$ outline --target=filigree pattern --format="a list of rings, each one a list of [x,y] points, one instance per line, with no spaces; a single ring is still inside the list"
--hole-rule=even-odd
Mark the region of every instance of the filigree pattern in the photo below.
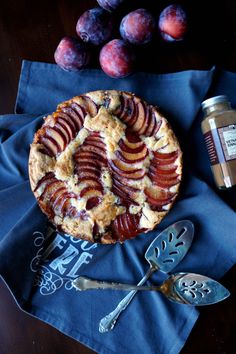
[[[69,276],[71,273],[71,267],[70,262],[63,266],[65,270],[62,276],[59,271],[60,267],[58,267],[58,271],[54,271],[51,267],[50,263],[45,257],[45,252],[47,252],[45,248],[45,241],[49,239],[52,235],[52,241],[47,245],[47,249],[55,249],[56,237],[58,236],[53,229],[49,227],[45,235],[41,232],[37,231],[33,233],[34,241],[34,245],[37,250],[36,254],[33,258],[30,263],[30,267],[31,271],[35,273],[34,286],[38,287],[41,295],[50,295],[54,293],[63,287],[66,290],[73,290],[72,282],[77,275],[73,277]],[[96,245],[92,245],[87,246],[88,242],[72,238],[73,237],[67,237],[66,248],[67,250],[71,245],[75,244],[78,251],[76,254],[76,257],[82,259],[79,263],[78,269],[83,264],[87,264],[89,263],[88,259],[91,260],[94,254],[87,252],[97,247]],[[63,259],[63,254],[67,253],[63,248],[57,256],[59,262]],[[70,260],[75,262],[75,256]],[[51,261],[55,263],[55,259]],[[85,254],[85,257],[82,256]]]

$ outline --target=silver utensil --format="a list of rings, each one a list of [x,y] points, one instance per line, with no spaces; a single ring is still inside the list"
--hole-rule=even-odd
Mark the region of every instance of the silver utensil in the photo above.
[[[161,232],[153,241],[149,246],[145,254],[145,257],[150,266],[148,271],[140,281],[137,286],[144,284],[147,280],[155,271],[159,270],[163,272],[168,273],[173,270],[184,257],[190,248],[194,234],[194,224],[188,220],[182,220],[171,225]],[[132,300],[138,290],[133,290],[123,299],[119,303],[113,311],[100,320],[99,327],[99,332],[103,333],[113,329],[119,316],[126,308]]]
[[[199,274],[179,272],[172,275],[159,286],[139,286],[127,284],[100,281],[81,276],[75,280],[73,285],[79,290],[97,289],[128,290],[132,290],[159,291],[169,299],[174,302],[196,306],[198,306],[214,304],[227,298],[231,293],[222,285],[216,281],[208,277]]]
[[[147,280],[155,271],[159,270],[167,273],[174,269],[177,265],[184,257],[190,248],[194,234],[194,224],[188,220],[182,220],[171,225],[161,232],[151,243],[145,253],[145,257],[150,266],[147,272],[137,285],[139,286],[144,284]],[[125,310],[135,295],[138,290],[133,290],[123,299],[113,311],[103,318],[101,320],[99,324],[99,330],[101,333],[109,331],[113,329],[121,312]]]

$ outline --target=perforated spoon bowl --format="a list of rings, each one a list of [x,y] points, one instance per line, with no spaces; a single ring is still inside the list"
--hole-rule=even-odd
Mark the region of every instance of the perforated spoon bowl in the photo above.
[[[154,270],[159,270],[165,273],[168,273],[174,269],[180,262],[184,257],[188,251],[191,245],[193,239],[194,233],[194,226],[192,222],[188,220],[183,220],[175,223],[171,225],[161,232],[153,241],[149,246],[145,254],[146,259],[150,265],[150,268],[154,268]]]
[[[145,254],[145,257],[150,266],[147,272],[137,285],[139,286],[144,284],[147,280],[155,271],[159,270],[163,272],[168,273],[174,269],[184,257],[190,248],[194,234],[194,226],[192,222],[188,220],[182,220],[171,225],[161,232],[152,242],[149,246]],[[120,302],[114,310],[103,318],[101,320],[99,324],[99,331],[102,333],[109,331],[113,329],[121,312],[125,310],[135,295],[138,290],[133,290]],[[73,284],[76,288],[76,279]]]

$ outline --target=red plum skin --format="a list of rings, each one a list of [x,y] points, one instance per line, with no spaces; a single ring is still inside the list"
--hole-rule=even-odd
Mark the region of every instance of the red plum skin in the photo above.
[[[131,12],[124,17],[121,22],[120,27],[120,33],[123,39],[133,44],[138,45],[145,44],[151,41],[155,27],[155,20],[151,13],[144,9],[138,9],[132,12]]]
[[[129,45],[120,39],[114,39],[105,45],[102,49],[100,53],[99,59],[101,67],[105,73],[111,77],[116,78],[121,78],[127,76],[133,72],[134,67],[135,55],[133,51]]]
[[[110,12],[111,12],[117,9],[121,4],[125,0],[97,0],[98,4],[104,9]]]
[[[104,43],[110,39],[112,35],[113,31],[113,22],[111,16],[108,12],[101,8],[94,8],[89,10],[88,10],[83,13],[78,20],[76,27],[76,31],[79,37],[85,42],[90,43],[94,45],[100,45]]]
[[[183,40],[184,37],[187,30],[187,17],[186,13],[183,8],[179,5],[174,4],[167,7],[161,12],[158,25],[162,38],[167,41],[178,41]]]
[[[77,71],[84,67],[88,65],[90,60],[90,55],[88,50],[85,44],[72,37],[64,37],[60,42],[54,54],[54,58],[56,63],[63,69],[67,71]]]

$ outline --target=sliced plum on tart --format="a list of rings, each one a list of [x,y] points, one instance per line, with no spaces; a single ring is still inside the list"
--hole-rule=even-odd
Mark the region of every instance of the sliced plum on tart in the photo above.
[[[57,110],[46,118],[42,127],[37,131],[31,148],[29,162],[29,173],[32,190],[42,210],[56,227],[65,233],[81,239],[105,244],[120,242],[134,238],[141,233],[146,233],[154,228],[167,214],[177,197],[182,174],[182,154],[177,139],[166,120],[157,109],[132,93],[112,90],[90,92],[73,98],[58,105]]]

